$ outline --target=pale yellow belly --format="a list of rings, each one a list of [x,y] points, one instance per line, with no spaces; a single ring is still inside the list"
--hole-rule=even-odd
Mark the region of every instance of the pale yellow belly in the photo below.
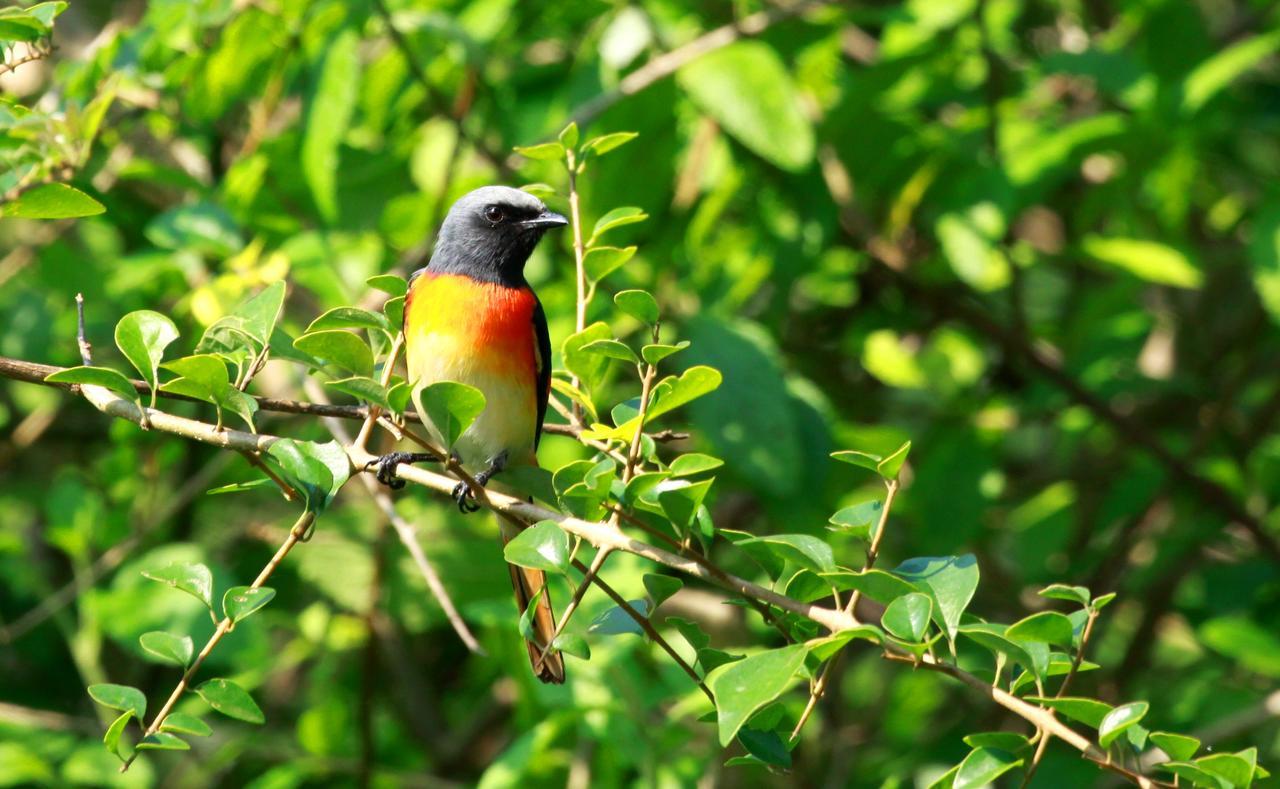
[[[419,336],[409,349],[407,363],[411,381],[415,382],[414,401],[433,440],[441,446],[445,442],[441,432],[426,416],[419,397],[421,388],[440,381],[453,381],[475,387],[484,395],[486,403],[484,410],[458,440],[454,448],[469,472],[479,471],[503,451],[507,451],[509,464],[533,463],[537,407],[534,381],[514,363],[491,349],[477,354],[471,344],[457,335],[431,332]]]

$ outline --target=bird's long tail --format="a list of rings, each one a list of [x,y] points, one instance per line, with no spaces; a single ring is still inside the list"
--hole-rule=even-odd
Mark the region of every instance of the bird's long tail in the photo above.
[[[508,564],[519,612],[523,616],[533,598],[541,590],[542,594],[538,596],[537,607],[531,620],[534,639],[525,640],[535,675],[541,682],[559,684],[565,682],[565,670],[563,658],[558,650],[549,650],[539,665],[544,646],[550,642],[555,630],[555,619],[544,572]],[[499,516],[499,522],[504,546],[520,532],[518,528]]]

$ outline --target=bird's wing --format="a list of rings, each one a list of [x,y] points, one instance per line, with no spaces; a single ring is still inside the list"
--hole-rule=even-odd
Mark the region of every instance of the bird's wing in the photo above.
[[[532,317],[533,324],[536,379],[537,417],[534,447],[539,445],[542,428],[549,401],[551,377],[551,348],[547,320],[541,304],[535,297],[535,306]]]

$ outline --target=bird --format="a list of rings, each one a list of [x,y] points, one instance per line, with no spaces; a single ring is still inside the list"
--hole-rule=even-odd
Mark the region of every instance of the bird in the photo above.
[[[545,232],[569,223],[529,192],[504,186],[484,186],[459,198],[447,213],[428,264],[411,275],[404,308],[403,332],[407,373],[417,411],[438,447],[444,444],[442,431],[430,421],[419,397],[423,388],[436,382],[452,381],[473,386],[485,396],[485,408],[454,444],[452,454],[480,486],[507,468],[519,464],[534,465],[550,394],[551,350],[547,320],[541,303],[523,275],[526,262]],[[564,660],[558,651],[546,649],[555,631],[554,614],[544,571],[508,565],[521,617],[533,601],[532,636],[526,643],[535,675],[544,683],[564,683]],[[444,459],[423,453],[391,452],[377,459],[377,479],[395,488],[404,485],[395,475],[398,464]],[[454,498],[462,512],[475,512],[474,493],[465,481],[454,488]],[[499,515],[499,527],[504,545],[519,533],[519,527]]]

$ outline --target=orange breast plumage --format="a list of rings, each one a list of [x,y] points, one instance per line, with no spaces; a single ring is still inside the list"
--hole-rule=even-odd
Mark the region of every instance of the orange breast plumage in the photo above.
[[[416,385],[414,401],[423,414],[417,394],[422,387],[449,379],[478,388],[486,398],[485,410],[454,447],[466,466],[479,469],[491,458],[506,450],[510,462],[523,463],[532,460],[537,426],[537,364],[533,323],[536,298],[527,287],[513,288],[460,275],[423,273],[414,279],[405,306],[406,361],[410,380]],[[439,442],[440,432],[428,423],[429,430]]]

